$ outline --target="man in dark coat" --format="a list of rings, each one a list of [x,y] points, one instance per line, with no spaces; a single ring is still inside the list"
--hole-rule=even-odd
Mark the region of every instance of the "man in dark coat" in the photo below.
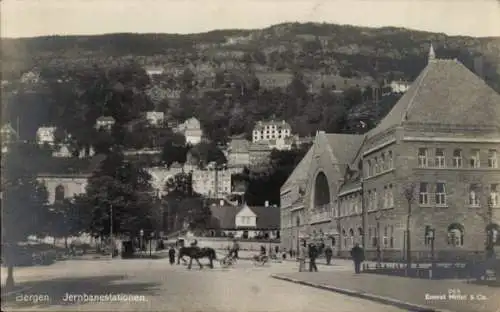
[[[331,247],[329,246],[328,245],[325,249],[325,256],[327,264],[328,265],[332,264],[331,263],[331,260],[333,255],[333,251]]]
[[[318,250],[316,246],[317,245],[311,244],[309,246],[309,271],[312,272],[318,272],[318,271],[316,263],[316,259],[318,255]]]
[[[176,253],[174,248],[172,247],[174,246],[170,246],[169,253],[169,261],[172,266],[175,262],[175,253]]]
[[[355,273],[359,275],[360,271],[361,264],[364,260],[364,252],[363,248],[360,247],[359,244],[356,244],[351,250],[351,256],[354,263]]]

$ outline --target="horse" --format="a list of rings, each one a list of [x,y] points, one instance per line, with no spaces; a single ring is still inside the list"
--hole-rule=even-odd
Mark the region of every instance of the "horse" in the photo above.
[[[213,264],[213,260],[217,260],[216,251],[212,248],[207,247],[203,248],[193,246],[191,247],[180,247],[178,254],[178,259],[177,264],[180,264],[180,259],[187,255],[190,259],[188,266],[188,269],[191,269],[192,264],[192,260],[195,259],[202,270],[203,266],[198,259],[207,257],[210,262],[210,268],[214,268]]]

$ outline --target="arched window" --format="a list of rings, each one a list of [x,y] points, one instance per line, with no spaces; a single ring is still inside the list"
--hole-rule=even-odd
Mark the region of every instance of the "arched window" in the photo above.
[[[363,237],[363,231],[362,227],[358,227],[358,234],[360,238]]]
[[[448,226],[448,244],[454,246],[461,246],[463,245],[464,235],[464,230],[462,225],[460,224],[454,223]]]
[[[63,185],[58,185],[55,189],[55,194],[54,199],[56,202],[63,201],[65,197],[65,190]]]
[[[344,248],[347,247],[347,234],[345,229],[343,229],[342,232],[343,242],[343,246]]]
[[[349,230],[350,244],[351,247],[354,246],[354,231],[352,228]]]

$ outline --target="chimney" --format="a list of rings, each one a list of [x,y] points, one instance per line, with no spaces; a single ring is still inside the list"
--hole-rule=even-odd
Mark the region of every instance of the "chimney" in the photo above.
[[[266,200],[265,203],[265,207],[269,207],[269,201]]]

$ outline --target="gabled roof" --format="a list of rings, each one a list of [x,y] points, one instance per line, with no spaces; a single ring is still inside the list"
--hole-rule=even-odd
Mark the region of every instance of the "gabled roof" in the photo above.
[[[229,151],[232,153],[247,153],[250,147],[250,143],[248,140],[244,139],[232,139],[229,144]]]
[[[342,134],[335,134],[327,133],[325,135],[335,157],[338,160],[339,164],[347,165],[351,164],[355,157],[364,140],[364,135]]]
[[[307,181],[308,175],[308,174],[313,157],[313,147],[311,146],[306,154],[295,168],[291,174],[285,182],[281,188],[282,190],[291,186],[294,184],[299,183],[303,181]]]
[[[487,126],[500,127],[500,96],[482,80],[457,60],[430,59],[428,64],[416,79],[408,90],[376,128],[369,131],[367,135],[371,137],[388,129],[409,123],[444,124],[466,126]]]
[[[235,229],[235,219],[236,215],[239,210],[239,207],[230,205],[226,205],[220,206],[214,203],[209,206],[211,211],[212,217],[212,228],[229,229]]]
[[[256,216],[256,226],[254,229],[280,229],[280,211],[279,207],[271,206],[267,207],[263,206],[252,206],[242,205],[238,206],[226,205],[221,206],[214,204],[209,206],[212,213],[212,227],[223,229],[235,229],[236,227],[235,219],[237,214],[247,206]]]
[[[256,221],[256,229],[280,229],[280,208],[276,206],[269,206],[267,207],[263,206],[248,206],[255,214],[257,218]]]

